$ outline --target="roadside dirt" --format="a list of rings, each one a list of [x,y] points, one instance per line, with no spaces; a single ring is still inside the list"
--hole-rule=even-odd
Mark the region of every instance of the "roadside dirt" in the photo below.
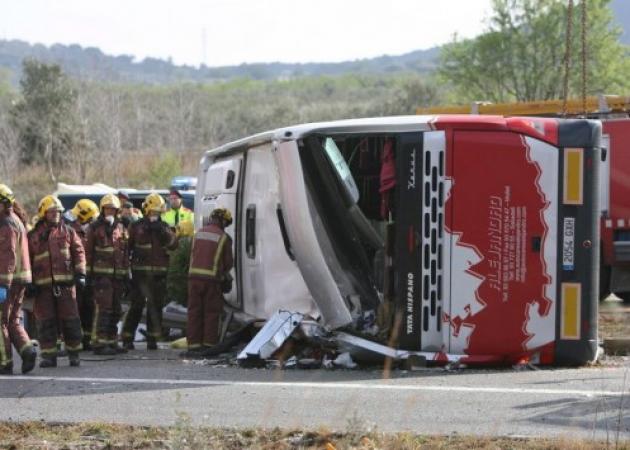
[[[192,428],[186,419],[182,418],[175,426],[167,428],[161,427],[138,427],[92,423],[74,425],[37,423],[0,423],[0,449],[45,449],[50,450],[73,449],[219,449],[233,450],[246,448],[251,449],[316,449],[334,450],[349,449],[452,449],[461,450],[473,448],[478,450],[519,449],[535,450],[550,449],[586,450],[606,448],[630,449],[630,444],[624,442],[608,443],[601,441],[582,441],[566,439],[500,438],[461,436],[425,436],[408,433],[388,434],[373,432],[363,432],[360,427],[340,433],[323,430],[310,431],[298,430],[228,429]]]

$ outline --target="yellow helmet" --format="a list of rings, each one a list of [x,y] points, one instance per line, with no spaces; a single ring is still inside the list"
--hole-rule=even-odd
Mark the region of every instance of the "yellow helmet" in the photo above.
[[[177,225],[176,229],[176,233],[178,237],[186,236],[191,237],[193,236],[194,232],[194,225],[192,221],[188,220],[184,220]]]
[[[166,203],[162,196],[155,192],[148,195],[147,196],[142,204],[142,209],[144,214],[147,215],[152,212],[162,213],[165,209]]]
[[[3,184],[0,184],[0,202],[7,202],[11,204],[13,204],[15,200],[14,194],[13,193],[11,189],[7,186]]]
[[[104,207],[109,207],[117,209],[121,209],[121,204],[120,200],[116,195],[112,194],[107,194],[101,198],[100,203],[100,207],[101,211]]]
[[[39,219],[44,219],[45,215],[47,211],[54,208],[60,212],[64,212],[64,208],[59,199],[52,195],[47,195],[39,201],[38,208],[38,215]]]
[[[225,208],[217,208],[212,211],[210,217],[214,220],[221,220],[226,228],[231,225],[233,220],[231,212]]]
[[[79,223],[83,224],[87,223],[91,220],[97,218],[99,214],[99,210],[96,204],[92,200],[86,199],[80,199],[71,210],[72,214],[76,217]]]

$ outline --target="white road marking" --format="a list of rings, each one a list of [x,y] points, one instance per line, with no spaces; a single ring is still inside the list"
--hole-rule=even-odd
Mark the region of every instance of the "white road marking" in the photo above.
[[[50,381],[92,383],[137,384],[161,385],[223,386],[248,387],[269,387],[294,388],[366,390],[401,391],[479,393],[539,395],[570,395],[582,397],[597,397],[630,395],[630,392],[597,390],[559,389],[509,388],[503,387],[488,387],[417,385],[403,384],[397,384],[385,381],[378,381],[373,384],[368,383],[340,382],[293,382],[259,381],[207,380],[173,379],[116,378],[49,377],[41,376],[26,376],[15,375],[11,376],[0,376],[0,381]]]

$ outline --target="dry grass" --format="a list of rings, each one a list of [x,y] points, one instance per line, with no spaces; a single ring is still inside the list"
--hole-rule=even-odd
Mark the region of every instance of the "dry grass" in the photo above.
[[[183,154],[165,153],[161,155],[155,153],[129,152],[122,155],[119,162],[112,161],[104,157],[103,161],[89,165],[84,176],[78,176],[76,170],[59,170],[56,174],[57,181],[72,184],[82,184],[103,183],[116,187],[122,187],[146,189],[165,189],[169,187],[171,177],[177,175],[191,175],[196,176],[201,153],[191,152]],[[44,196],[50,194],[56,190],[56,186],[44,165],[35,165],[27,166],[23,165],[17,170],[17,174],[13,176],[10,184],[18,199],[26,208],[30,214],[35,214],[38,201]]]
[[[630,337],[630,307],[627,306],[620,302],[615,302],[607,301],[600,304],[599,331],[601,338],[626,337]]]
[[[606,443],[601,441],[572,440],[567,438],[553,439],[496,438],[463,436],[424,436],[408,433],[389,434],[373,432],[349,432],[339,433],[322,430],[314,431],[246,429],[242,430],[191,427],[187,418],[183,417],[174,427],[144,427],[90,423],[73,425],[55,424],[46,424],[38,422],[16,423],[0,423],[0,449],[191,449],[202,449],[206,448],[230,450],[235,449],[363,449],[422,449],[430,450],[453,449],[461,450],[468,449],[490,450],[501,449],[530,449],[534,450],[551,449],[586,450],[607,448]],[[610,444],[610,448],[629,449],[629,444],[623,443]]]

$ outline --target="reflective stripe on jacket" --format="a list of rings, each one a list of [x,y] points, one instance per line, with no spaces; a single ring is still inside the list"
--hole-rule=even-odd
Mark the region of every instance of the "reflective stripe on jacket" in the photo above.
[[[99,217],[96,222],[90,225],[87,234],[86,256],[88,275],[101,275],[110,276],[118,278],[124,278],[128,275],[129,265],[127,246],[128,237],[127,232],[122,222],[116,220],[111,226]]]
[[[80,238],[76,232],[62,221],[56,225],[51,225],[41,220],[28,235],[30,257],[31,257],[33,281],[36,285],[45,285],[54,283],[65,284],[73,284],[75,274],[86,274],[85,250]]]
[[[0,284],[10,288],[12,283],[29,284],[32,280],[31,268],[28,247],[27,231],[22,222],[12,210],[8,215],[4,215],[0,220]]]
[[[214,224],[211,224],[199,230],[195,235],[193,240],[189,272],[189,278],[197,278],[217,280],[223,280],[225,274],[229,272],[233,265],[232,240],[220,227]]]
[[[131,255],[131,267],[133,271],[149,273],[160,273],[166,275],[169,262],[169,256],[167,251],[175,249],[177,245],[176,235],[165,222],[159,221],[156,229],[151,229],[151,223],[146,217],[130,225],[129,232],[129,240],[128,244]]]
[[[189,221],[194,222],[194,212],[187,208],[182,205],[180,208],[176,209],[172,208],[163,213],[161,217],[162,221],[166,222],[169,226],[174,227],[180,223],[184,221]]]

